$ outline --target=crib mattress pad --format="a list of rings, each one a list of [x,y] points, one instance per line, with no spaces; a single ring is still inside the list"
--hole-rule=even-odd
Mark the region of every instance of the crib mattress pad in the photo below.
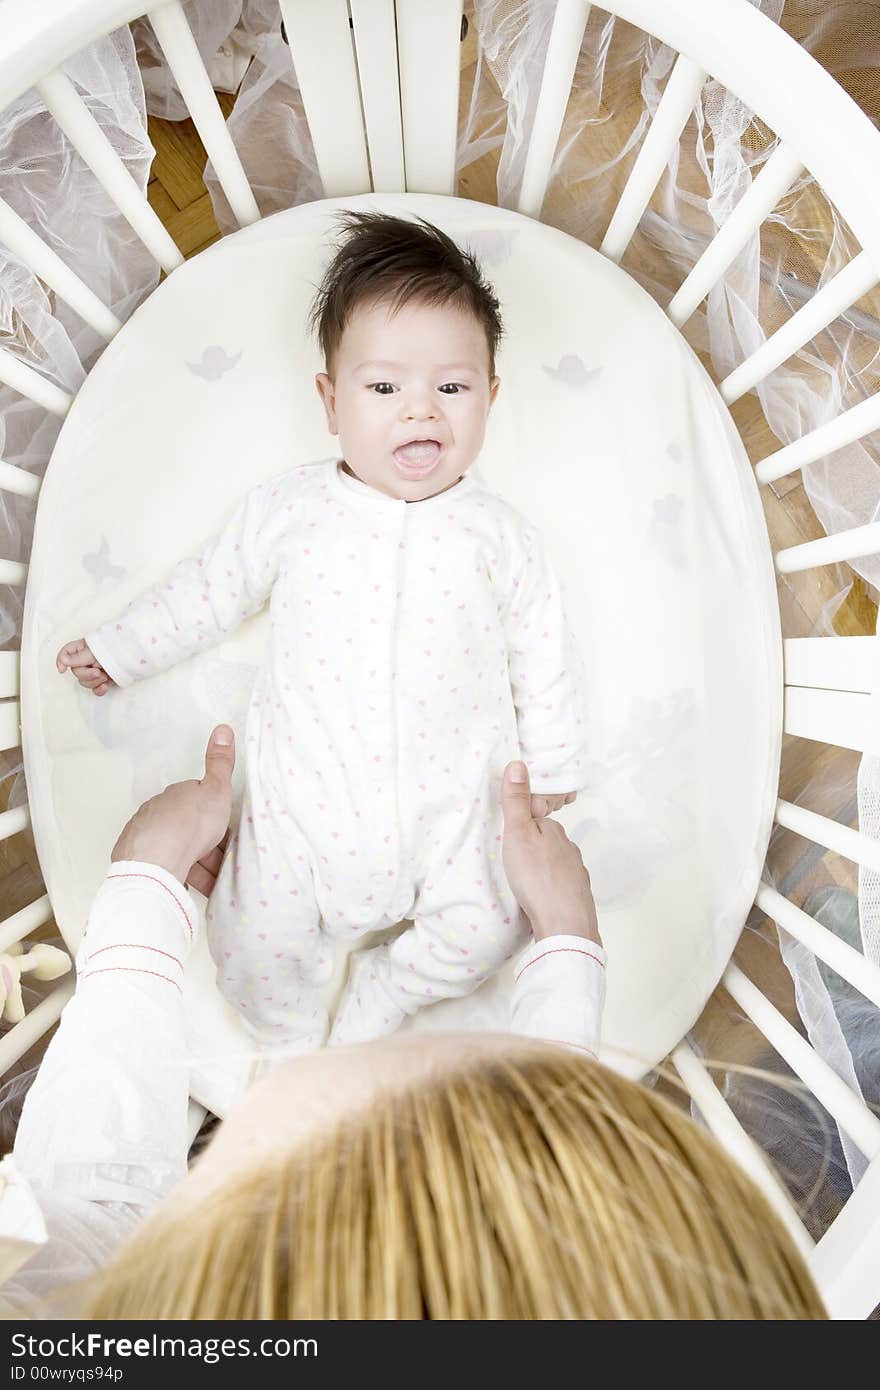
[[[138,805],[170,782],[201,775],[204,744],[215,722],[229,722],[237,733],[236,804],[241,793],[244,717],[269,625],[266,608],[219,645],[148,681],[96,698],[54,668],[59,646],[107,620],[220,529],[246,490],[285,469],[335,453],[313,382],[323,363],[304,329],[309,302],[331,251],[332,214],[351,205],[425,217],[474,250],[499,296],[506,331],[496,365],[502,383],[477,468],[480,478],[538,526],[560,574],[585,671],[589,788],[561,817],[590,870],[609,961],[602,1057],[634,1077],[652,1068],[693,1025],[731,954],[760,880],[776,797],[782,720],[781,642],[772,561],[757,489],[737,431],[701,364],[655,302],[619,266],[555,229],[509,211],[463,200],[408,194],[333,199],[293,208],[227,238],[173,272],[125,324],[89,374],[62,427],[41,491],[26,595],[21,677],[24,763],[37,851],[60,931],[74,950],[119,830]],[[188,969],[187,992],[194,1096],[221,1115],[249,1078],[253,1060],[237,1019],[216,991],[204,937]],[[467,998],[434,1005],[403,1025],[412,1030],[507,1028],[511,967]],[[346,949],[339,945],[330,1001],[344,978]]]

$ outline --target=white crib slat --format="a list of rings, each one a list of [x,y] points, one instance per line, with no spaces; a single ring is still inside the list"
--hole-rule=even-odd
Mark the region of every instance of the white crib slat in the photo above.
[[[863,526],[849,529],[820,539],[784,549],[776,553],[774,558],[777,570],[781,573],[796,572],[826,564],[873,554],[880,551],[880,522],[874,522]]]
[[[785,1060],[866,1157],[871,1158],[880,1151],[880,1121],[744,974],[738,967],[731,963],[722,977],[723,985],[764,1036]]]
[[[19,690],[20,652],[16,650],[0,652],[0,698],[18,696]]]
[[[796,155],[781,143],[767,160],[747,191],[710,243],[668,306],[667,311],[672,322],[680,327],[689,319],[700,303],[721,278],[751,237],[803,170],[803,165]]]
[[[814,1248],[814,1243],[797,1215],[788,1196],[759,1148],[746,1132],[720,1093],[707,1069],[685,1040],[671,1053],[671,1059],[688,1091],[710,1130],[730,1155],[756,1183],[780,1218],[803,1256],[808,1259]]]
[[[75,976],[71,973],[46,997],[0,1039],[0,1075],[4,1074],[59,1018],[64,1007],[73,994],[75,987]]]
[[[325,194],[327,198],[371,191],[371,186],[356,67],[346,0],[280,0],[286,32]]]
[[[18,586],[26,583],[27,565],[22,562],[13,561],[6,559],[0,559],[0,583]]]
[[[0,750],[6,750],[20,746],[21,739],[20,716],[20,704],[18,700],[0,702]]]
[[[866,253],[862,251],[752,354],[722,381],[719,389],[726,404],[732,404],[813,338],[880,281],[880,276]]]
[[[550,36],[545,64],[526,156],[524,171],[516,206],[519,213],[539,219],[555,153],[571,90],[577,61],[590,11],[590,4],[583,0],[573,0],[573,4],[557,4]]]
[[[350,0],[350,5],[364,122],[366,130],[373,190],[385,192],[402,192],[406,189],[397,41],[394,0]]]
[[[755,904],[776,922],[857,989],[880,1009],[880,968],[769,886],[762,884],[756,896]]]
[[[785,688],[784,705],[784,730],[788,734],[866,753],[880,754],[880,733],[873,696],[867,694],[813,689],[804,687],[790,686]]]
[[[0,813],[0,842],[30,827],[30,819],[29,810],[26,804]]]
[[[148,11],[147,15],[220,183],[239,226],[249,225],[260,220],[260,213],[189,26],[178,0],[169,1]]]
[[[69,80],[63,72],[56,70],[39,79],[36,86],[49,111],[137,235],[165,271],[170,272],[183,262],[183,257],[156,214]]]
[[[798,638],[783,640],[785,684],[868,693],[874,690],[880,691],[880,639],[873,636]]]
[[[835,851],[856,863],[880,874],[880,841],[804,808],[780,799],[776,806],[774,817],[777,823],[809,839],[814,843]]]
[[[109,340],[121,328],[121,323],[112,312],[17,213],[4,200],[0,198],[0,241],[40,279],[47,284],[88,323],[102,336]]]
[[[55,415],[61,417],[65,416],[72,402],[72,397],[49,381],[31,367],[21,361],[5,348],[0,348],[0,380]]]
[[[10,946],[20,941],[30,933],[51,919],[54,913],[48,895],[43,895],[0,923],[0,952],[7,952]]]
[[[460,45],[462,0],[397,0],[396,9],[406,186],[408,191],[453,196],[456,184],[455,169],[456,159],[461,53]]]
[[[869,1166],[855,1190],[831,1225],[818,1242],[808,1263],[832,1318],[843,1320],[866,1320],[880,1301],[880,1159],[875,1159]]]
[[[682,54],[677,60],[668,80],[662,97],[600,247],[600,251],[614,261],[619,262],[635,230],[667,163],[671,151],[678,141],[707,76],[706,72]]]
[[[0,460],[0,490],[23,496],[35,497],[39,492],[41,485],[41,479],[19,467]]]
[[[790,444],[770,454],[755,466],[755,475],[760,483],[769,483],[834,452],[880,428],[880,391],[874,395],[843,412],[837,417]]]

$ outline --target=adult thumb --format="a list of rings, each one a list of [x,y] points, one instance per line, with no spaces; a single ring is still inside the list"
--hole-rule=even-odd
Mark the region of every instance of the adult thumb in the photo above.
[[[215,727],[209,738],[205,755],[206,778],[210,773],[228,782],[231,777],[235,761],[234,732],[230,726],[222,724]]]
[[[517,760],[506,765],[502,783],[501,804],[505,830],[514,830],[532,824],[529,775],[525,763]]]

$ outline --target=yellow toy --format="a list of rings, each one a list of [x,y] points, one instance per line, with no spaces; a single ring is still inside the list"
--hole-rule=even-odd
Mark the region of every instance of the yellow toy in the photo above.
[[[66,974],[72,964],[66,953],[58,948],[44,944],[36,944],[24,955],[21,942],[10,945],[6,952],[0,953],[0,1022],[19,1023],[25,1016],[20,979],[22,973],[32,973],[36,979],[51,980]]]

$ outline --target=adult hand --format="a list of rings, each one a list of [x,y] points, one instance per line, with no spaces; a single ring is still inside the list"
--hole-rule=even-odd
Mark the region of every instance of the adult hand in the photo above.
[[[188,883],[207,897],[212,891],[228,840],[232,797],[231,779],[235,761],[234,734],[229,726],[219,725],[212,732],[207,744],[204,777],[172,784],[144,803],[124,827],[111,853],[111,861],[132,860],[156,864],[168,870],[184,884]]]
[[[532,812],[528,770],[523,762],[511,762],[505,769],[501,794],[504,828],[502,851],[505,871],[511,888],[530,924],[536,941],[558,934],[577,935],[601,944],[596,911],[588,873],[578,849],[558,822],[544,816],[535,817]]]
[[[549,794],[531,794],[531,811],[533,818],[537,819],[552,814],[566,805],[571,804],[576,800],[576,792],[567,793]]]

